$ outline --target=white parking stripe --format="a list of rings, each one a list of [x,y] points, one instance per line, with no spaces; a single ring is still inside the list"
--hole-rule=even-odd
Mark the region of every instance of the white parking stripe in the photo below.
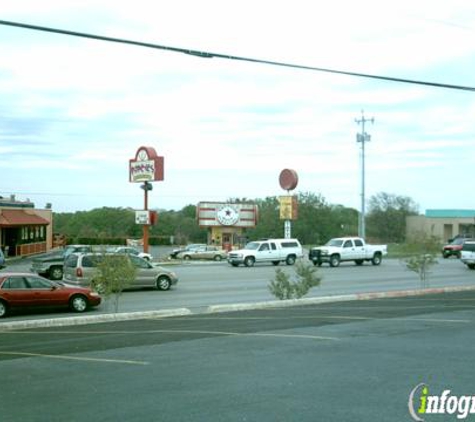
[[[32,353],[9,351],[0,351],[0,355],[20,356],[31,357],[36,357],[56,359],[71,360],[83,361],[105,363],[117,363],[121,364],[142,365],[148,365],[150,362],[138,361],[126,360],[106,359],[96,358],[80,357],[61,355],[53,355],[36,353]]]

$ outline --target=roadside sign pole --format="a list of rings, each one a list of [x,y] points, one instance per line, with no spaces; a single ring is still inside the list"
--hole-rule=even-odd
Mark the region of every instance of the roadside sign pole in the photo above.
[[[149,253],[149,224],[150,222],[148,220],[148,224],[144,224],[143,227],[143,249],[145,253]],[[148,211],[148,192],[153,188],[152,184],[148,182],[144,182],[144,183],[141,187],[144,191],[144,209],[147,213]]]
[[[284,238],[289,239],[291,238],[291,220],[285,220],[284,225]]]

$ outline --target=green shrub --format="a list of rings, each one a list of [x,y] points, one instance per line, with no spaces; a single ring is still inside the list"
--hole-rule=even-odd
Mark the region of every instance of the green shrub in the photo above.
[[[272,280],[268,286],[271,293],[277,298],[281,300],[294,299],[300,298],[306,295],[311,288],[319,286],[322,278],[318,273],[318,268],[302,260],[298,260],[294,268],[294,280],[291,280],[291,276],[278,267],[275,271],[275,279]]]

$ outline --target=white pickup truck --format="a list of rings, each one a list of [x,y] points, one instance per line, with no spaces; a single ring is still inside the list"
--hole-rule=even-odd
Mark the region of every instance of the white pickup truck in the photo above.
[[[354,261],[356,265],[362,265],[364,261],[370,261],[374,265],[379,265],[382,261],[382,257],[387,255],[387,245],[372,245],[366,244],[362,238],[356,237],[333,238],[323,246],[316,247],[309,249],[309,259],[316,265],[320,266],[323,262],[328,262],[331,267],[337,267],[342,261]]]

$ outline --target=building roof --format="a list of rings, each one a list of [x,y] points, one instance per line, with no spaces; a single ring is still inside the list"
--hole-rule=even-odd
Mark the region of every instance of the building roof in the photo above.
[[[464,209],[466,210],[454,209],[428,209],[425,213],[425,217],[438,218],[475,218],[475,210],[470,210]]]
[[[23,210],[2,209],[4,210],[0,210],[0,227],[24,226],[29,225],[49,225],[51,222],[31,212],[27,212]]]

